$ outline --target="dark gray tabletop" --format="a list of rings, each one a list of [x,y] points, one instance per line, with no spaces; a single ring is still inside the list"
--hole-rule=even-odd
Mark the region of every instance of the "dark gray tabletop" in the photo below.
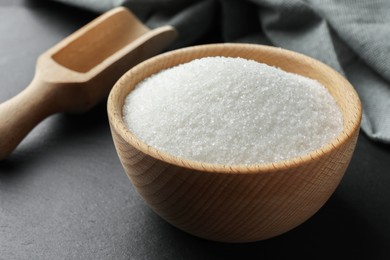
[[[148,208],[132,187],[120,164],[111,139],[104,100],[91,111],[81,115],[55,115],[48,118],[32,131],[9,158],[0,163],[0,259],[222,259],[390,259],[390,147],[370,141],[365,135],[361,134],[351,163],[339,187],[323,208],[304,224],[289,232],[269,240],[244,244],[228,244],[209,241],[191,236],[169,225]],[[92,19],[96,14],[50,2],[1,0],[0,5],[0,102],[7,100],[21,91],[31,80],[34,74],[35,62],[38,56],[63,38]]]

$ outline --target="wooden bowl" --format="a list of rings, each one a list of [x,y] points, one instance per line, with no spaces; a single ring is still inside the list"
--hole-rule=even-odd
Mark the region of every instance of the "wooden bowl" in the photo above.
[[[249,242],[267,239],[279,235],[292,229],[305,221],[319,210],[333,193],[345,173],[356,145],[361,119],[361,104],[358,96],[353,87],[338,73],[322,63],[304,55],[278,48],[247,44],[211,44],[175,50],[152,58],[129,70],[113,87],[108,100],[108,116],[115,146],[124,170],[139,193],[153,210],[164,219],[176,227],[196,236],[211,240],[227,242]],[[136,85],[145,78],[162,70],[206,56],[217,56],[240,57],[254,60],[278,67],[284,70],[315,79],[324,85],[335,99],[343,115],[343,130],[334,140],[319,149],[304,156],[274,163],[245,166],[240,165],[230,166],[197,162],[173,156],[149,146],[138,139],[124,124],[122,110],[125,98]]]

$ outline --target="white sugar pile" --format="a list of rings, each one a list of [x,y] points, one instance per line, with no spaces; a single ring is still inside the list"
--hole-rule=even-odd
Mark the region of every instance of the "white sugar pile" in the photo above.
[[[124,107],[124,119],[128,127],[136,136],[147,144],[172,155],[192,160],[218,164],[237,165],[273,162],[292,158],[309,152],[319,148],[336,136],[342,130],[342,116],[333,98],[323,86],[316,81],[260,63],[240,58],[207,57],[174,67],[153,75],[137,85],[126,99]]]

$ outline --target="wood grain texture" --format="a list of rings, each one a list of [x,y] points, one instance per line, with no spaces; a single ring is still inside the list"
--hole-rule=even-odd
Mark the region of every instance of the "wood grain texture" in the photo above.
[[[336,189],[348,166],[356,144],[361,118],[361,106],[359,98],[354,89],[342,76],[327,66],[306,56],[278,48],[247,44],[212,44],[181,49],[157,56],[138,65],[125,74],[116,84],[110,94],[108,102],[108,114],[114,143],[119,157],[125,171],[135,188],[153,210],[171,224],[189,233],[207,239],[226,242],[248,242],[268,239],[288,231],[304,222],[320,209]],[[141,80],[161,70],[205,56],[218,56],[241,57],[265,63],[318,80],[327,88],[336,101],[343,115],[343,131],[330,143],[307,155],[279,162],[246,166],[240,165],[229,166],[197,162],[175,157],[157,150],[143,143],[127,129],[122,118],[122,109],[125,97]]]
[[[35,126],[45,118],[52,114],[62,112],[79,113],[87,111],[108,95],[115,82],[129,69],[140,62],[157,54],[173,42],[177,35],[175,29],[170,26],[166,26],[150,30],[139,21],[130,11],[123,7],[118,7],[103,14],[75,32],[41,55],[38,59],[34,78],[29,86],[16,96],[0,105],[0,160],[6,158]]]

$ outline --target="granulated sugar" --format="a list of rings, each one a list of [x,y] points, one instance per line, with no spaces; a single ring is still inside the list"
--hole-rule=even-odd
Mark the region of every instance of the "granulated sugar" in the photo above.
[[[333,98],[323,86],[316,81],[260,63],[240,58],[207,57],[174,67],[153,75],[137,85],[127,98],[124,107],[124,119],[128,127],[136,136],[147,144],[172,155],[197,161],[220,164],[235,165],[265,163],[280,161],[302,155],[319,148],[336,136],[342,130],[342,116]]]

